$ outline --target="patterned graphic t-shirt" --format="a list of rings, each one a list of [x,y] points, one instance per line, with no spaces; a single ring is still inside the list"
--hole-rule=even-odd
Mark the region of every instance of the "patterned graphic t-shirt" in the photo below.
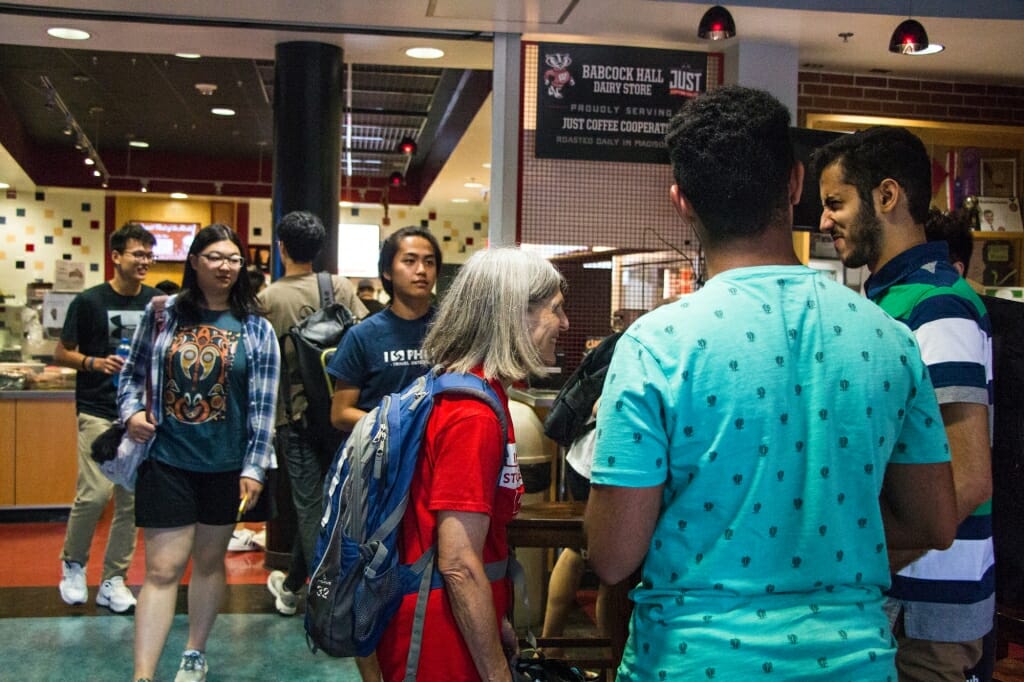
[[[242,346],[242,323],[228,311],[204,311],[199,324],[178,326],[164,360],[163,417],[151,453],[152,457],[167,464],[191,471],[229,471],[241,468],[246,445],[247,389],[246,355]]]

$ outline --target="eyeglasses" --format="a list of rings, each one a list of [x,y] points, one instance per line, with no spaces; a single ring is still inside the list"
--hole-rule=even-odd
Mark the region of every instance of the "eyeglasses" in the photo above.
[[[130,255],[133,259],[143,261],[155,261],[155,256],[153,252],[141,251],[134,251],[130,252],[126,252],[126,255]]]
[[[244,258],[238,255],[226,256],[216,252],[199,254],[203,258],[213,267],[219,267],[226,262],[232,268],[241,268],[245,262]]]

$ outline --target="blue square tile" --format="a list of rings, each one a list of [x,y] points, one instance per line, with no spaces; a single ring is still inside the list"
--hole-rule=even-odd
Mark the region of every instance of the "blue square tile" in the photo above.
[[[54,240],[52,235],[49,235],[44,237],[44,243],[47,244],[53,244]]]
[[[19,217],[25,217],[26,213],[25,209],[23,208],[17,208],[16,211],[16,216]]]
[[[45,192],[41,191],[37,191],[34,196],[36,201],[44,201],[45,199]]]
[[[356,217],[360,216],[360,208],[358,207],[352,207],[351,210],[351,216]]]
[[[476,231],[481,231],[482,229],[482,223],[480,222],[474,222],[473,225],[473,229]]]
[[[0,225],[6,224],[6,216],[0,216]]]
[[[89,266],[90,272],[98,272],[99,270],[99,264],[97,263],[90,263]]]
[[[81,205],[81,211],[87,213],[91,211],[91,203],[87,202],[83,202]]]
[[[420,220],[420,227],[425,228],[429,227],[429,220],[425,219]]]

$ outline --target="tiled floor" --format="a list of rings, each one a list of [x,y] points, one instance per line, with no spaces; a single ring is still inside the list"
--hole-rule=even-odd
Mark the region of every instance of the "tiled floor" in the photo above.
[[[62,603],[56,588],[60,575],[59,557],[65,528],[64,521],[37,523],[0,523],[0,545],[5,567],[0,573],[0,680],[86,682],[131,679],[134,616],[116,615],[94,604],[108,522],[105,518],[96,534],[87,571],[90,602],[73,608]],[[276,613],[264,583],[269,572],[264,568],[262,551],[230,552],[227,559],[229,585],[226,601],[214,628],[207,651],[211,682],[306,681],[357,682],[360,678],[351,659],[333,659],[321,653],[313,655],[305,643],[302,615],[283,617]],[[160,680],[172,680],[188,633],[184,587],[180,588],[177,613],[158,672]],[[144,575],[144,546],[141,538],[126,581],[136,593]]]

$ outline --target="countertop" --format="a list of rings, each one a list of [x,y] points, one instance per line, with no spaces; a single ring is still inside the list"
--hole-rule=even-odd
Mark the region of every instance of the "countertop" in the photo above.
[[[532,407],[549,408],[552,404],[559,391],[546,389],[523,389],[512,387],[507,392],[509,398],[523,403]]]
[[[57,389],[53,390],[0,390],[0,400],[69,400],[73,401],[75,397],[75,391],[72,389]]]

